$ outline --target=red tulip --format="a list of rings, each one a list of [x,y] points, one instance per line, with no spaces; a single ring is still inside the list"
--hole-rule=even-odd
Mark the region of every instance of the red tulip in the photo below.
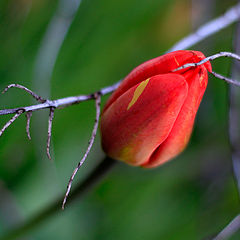
[[[199,62],[206,57],[201,52],[193,51],[175,51],[148,61],[135,68],[122,82],[118,88],[109,99],[104,107],[101,119],[101,130],[102,146],[107,155],[115,159],[123,161],[131,165],[142,166],[148,168],[155,167],[175,157],[184,150],[189,140],[197,111],[207,85],[208,77],[207,70],[211,72],[211,66],[208,61],[202,65],[188,68],[175,72],[173,70],[187,63]]]

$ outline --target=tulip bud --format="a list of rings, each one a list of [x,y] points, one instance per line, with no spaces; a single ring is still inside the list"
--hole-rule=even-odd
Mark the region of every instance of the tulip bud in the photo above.
[[[189,140],[197,111],[207,85],[208,77],[207,70],[211,72],[211,64],[207,62],[199,66],[186,68],[173,73],[173,70],[187,63],[199,62],[206,57],[201,52],[193,51],[175,51],[145,62],[130,72],[117,89],[111,96],[104,107],[101,118],[101,132],[102,146],[107,155],[115,159],[123,161],[131,165],[149,168],[158,166],[175,157],[184,150]]]

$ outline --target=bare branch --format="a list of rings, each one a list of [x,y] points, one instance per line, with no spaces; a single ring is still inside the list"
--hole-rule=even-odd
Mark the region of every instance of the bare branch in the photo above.
[[[225,14],[207,23],[201,27],[195,32],[184,38],[177,43],[170,49],[167,52],[189,48],[208,37],[225,28],[239,19],[239,9],[240,4],[237,4],[226,12]],[[59,203],[62,202],[62,197],[44,210],[41,213],[36,215],[34,218],[30,219],[17,228],[13,230],[11,230],[4,236],[0,239],[6,239],[13,238],[17,238],[35,227],[41,222],[54,214],[58,211]],[[42,104],[35,105],[31,106],[27,106],[23,108],[19,108],[9,109],[0,110],[0,115],[13,114],[17,112],[22,109],[26,112],[32,111],[36,111],[42,109],[53,107],[62,107],[70,105],[91,99],[93,99],[93,94],[88,95],[84,95],[73,97],[64,98],[52,101],[48,101]],[[91,172],[86,182],[85,181],[76,188],[69,197],[68,201],[75,199],[79,195],[80,195],[88,189],[92,185],[99,181],[99,176],[106,174],[106,170],[110,168],[115,161],[111,161],[109,165],[104,165],[96,168],[100,168],[95,171],[100,173]],[[118,87],[119,83],[104,88],[99,91],[99,95],[104,95],[112,92]]]
[[[240,19],[240,4],[237,4],[228,10],[222,15],[221,16],[210,21],[203,25],[199,28],[193,33],[182,39],[178,42],[171,48],[166,52],[170,52],[178,50],[183,50],[188,48],[200,42],[210,36],[229,26],[230,25]]]
[[[64,196],[61,195],[53,202],[48,205],[45,205],[41,210],[31,217],[24,221],[21,221],[20,224],[14,226],[10,229],[0,235],[0,240],[8,240],[19,239],[27,234],[31,230],[35,229],[37,227],[47,219],[56,214],[62,214],[59,212],[59,208],[62,204],[62,200]],[[80,199],[88,191],[94,186],[100,182],[101,182],[103,178],[107,176],[107,175],[113,168],[118,162],[106,156],[103,160],[96,164],[96,165],[83,181],[79,182],[72,192],[68,199],[68,203],[72,203],[75,201]]]
[[[181,66],[171,71],[174,72],[191,67],[194,67],[199,66],[207,62],[207,61],[211,61],[216,59],[220,57],[229,57],[234,59],[240,61],[240,56],[236,54],[228,52],[222,52],[215,54],[211,56],[207,57],[204,59],[196,63],[188,63]],[[211,74],[218,78],[236,86],[240,87],[240,82],[236,80],[231,79],[222,75],[212,71]]]
[[[92,99],[94,99],[94,95],[95,93],[91,94],[68,97],[54,100],[43,100],[46,101],[40,104],[22,107],[10,109],[6,109],[0,110],[0,115],[4,115],[17,113],[20,110],[24,110],[24,112],[35,111],[42,109],[54,107],[52,108],[62,108],[71,105],[75,104]],[[197,63],[189,63],[179,67],[171,72],[175,72],[189,67],[195,67],[205,63],[208,61],[211,61],[217,58],[222,57],[230,57],[235,59],[240,60],[240,56],[233,53],[227,52],[222,52],[218,53],[208,57]],[[112,92],[117,89],[121,81],[118,82],[110,86],[105,87],[98,91],[99,96],[100,95],[104,95]],[[233,80],[231,83],[236,84],[236,81]],[[20,87],[24,88],[26,87],[22,86]],[[34,94],[31,90],[27,90],[30,91]],[[37,97],[42,99],[40,96]],[[212,73],[215,74],[217,73]],[[226,80],[227,82],[227,77]]]
[[[240,171],[239,173],[240,167],[240,136],[239,132],[240,130],[239,123],[240,117],[240,113],[239,106],[240,108],[239,100],[240,94],[239,90],[232,87],[230,87],[229,90],[229,140],[231,148],[233,173],[236,181],[236,184],[238,188],[238,193],[240,196]],[[238,54],[240,54],[240,22],[238,22],[236,26],[235,34],[234,36],[233,47],[234,51]],[[231,77],[240,80],[240,62],[236,61],[234,61],[232,65]],[[240,2],[239,0],[238,0],[239,4]]]
[[[11,84],[9,85],[4,89],[2,93],[4,94],[6,92],[11,88],[18,88],[23,90],[30,94],[31,96],[39,102],[42,103],[46,102],[45,98],[44,100],[43,98],[32,91],[24,86],[23,86],[19,84]]]
[[[67,189],[62,205],[62,209],[64,209],[67,198],[71,189],[72,183],[74,179],[75,176],[80,168],[83,164],[89,153],[91,149],[95,139],[98,127],[100,115],[100,106],[101,96],[97,93],[93,96],[95,96],[96,114],[96,117],[93,130],[92,133],[89,143],[89,144],[85,153],[83,157],[80,161],[77,166],[74,170],[68,184]]]
[[[238,189],[238,194],[240,194],[240,150],[239,146],[240,140],[239,129],[239,119],[240,115],[239,108],[239,98],[240,94],[238,90],[230,86],[229,91],[229,121],[228,126],[229,124],[229,140],[231,148],[232,162],[233,170],[233,174],[235,178]],[[240,229],[240,215],[237,215],[215,238],[212,240],[220,240],[227,239],[230,237]],[[234,48],[236,53],[240,54],[240,42],[239,44],[240,36],[240,23],[238,22],[234,39]],[[236,79],[240,79],[240,74],[239,69],[240,63],[234,60],[232,67],[232,71],[231,76]]]
[[[95,98],[94,95],[95,93],[87,95],[85,95],[74,96],[70,97],[62,98],[54,100],[45,100],[45,102],[35,105],[28,106],[10,109],[6,109],[0,110],[0,115],[4,115],[17,113],[20,110],[24,110],[24,112],[35,111],[42,109],[49,108],[62,108],[71,105],[75,104]],[[199,62],[197,63],[189,63],[179,67],[171,72],[175,72],[189,67],[195,67],[220,57],[230,57],[236,59],[240,61],[240,56],[233,53],[227,52],[221,52],[208,57],[207,57]],[[112,92],[117,89],[120,83],[120,80],[119,82],[101,89],[97,92],[100,95],[104,95]],[[237,81],[231,80],[220,75],[218,75],[219,77],[220,78],[229,82],[231,81],[232,84],[238,85]],[[22,88],[26,88],[23,85]],[[213,72],[213,74],[218,74]],[[32,91],[30,90],[28,89],[28,91]],[[38,96],[38,97],[42,99],[42,98]],[[36,93],[31,92],[34,94]]]
[[[227,239],[240,229],[240,215],[237,215],[221,232],[214,238],[212,239],[215,240],[222,240]]]
[[[167,52],[186,49],[203,40],[208,37],[225,28],[231,24],[237,21],[240,17],[240,4],[237,4],[224,13],[223,15],[209,22],[202,26],[195,32],[189,35],[178,42],[171,48]],[[30,106],[18,108],[0,110],[0,115],[12,114],[17,112],[18,110],[23,109],[27,112],[30,111],[35,111],[41,109],[53,107],[57,107],[56,105],[60,106],[63,105],[70,105],[91,99],[91,95],[84,95],[80,96],[72,97],[60,99],[53,101],[48,101],[44,104]],[[112,85],[104,88],[99,91],[101,95],[107,94],[115,90],[118,86],[120,82]]]
[[[175,72],[180,70],[185,69],[189,67],[195,67],[203,64],[207,62],[207,61],[211,61],[218,58],[223,57],[229,57],[237,60],[240,61],[240,56],[236,54],[228,52],[221,52],[216,54],[215,54],[205,58],[205,59],[202,60],[196,63],[188,63],[181,66],[173,70],[172,72]]]
[[[24,110],[18,110],[18,112],[6,123],[0,131],[0,137],[8,127],[24,112]]]
[[[101,89],[98,93],[101,95],[105,95],[112,92],[117,89],[120,84],[122,80],[121,80],[116,83],[110,86],[108,86],[106,87]]]
[[[50,159],[48,160],[51,160],[50,149],[51,136],[52,130],[52,123],[54,115],[54,110],[55,110],[52,106],[50,109],[49,117],[48,126],[48,130],[47,145],[46,150],[48,158]]]
[[[216,73],[212,71],[211,74],[220,79],[225,81],[230,84],[232,84],[236,86],[240,87],[240,82],[239,81],[228,78],[220,74]]]
[[[44,100],[45,102],[35,105],[28,106],[10,109],[6,109],[0,110],[0,115],[4,115],[17,113],[20,110],[24,110],[24,112],[35,111],[42,109],[54,107],[52,108],[62,108],[71,105],[75,104],[92,99],[94,99],[94,95],[95,93],[92,94],[86,95],[73,96],[71,97],[62,98],[54,100]],[[195,67],[205,63],[205,62],[214,60],[215,59],[221,57],[230,57],[235,59],[240,60],[240,56],[233,53],[225,52],[222,52],[218,53],[208,57],[197,63],[189,63],[182,66],[174,70],[173,71],[173,72],[190,67]],[[101,89],[98,92],[99,95],[104,95],[112,92],[117,89],[121,81],[119,81],[119,82]],[[30,90],[28,89],[29,92],[32,92],[31,96],[36,95],[38,99],[42,99],[42,98],[34,93]],[[236,81],[232,81],[233,84],[236,84]],[[26,87],[22,86],[20,87],[24,88]],[[226,80],[227,82],[227,77]]]
[[[74,96],[70,97],[62,98],[55,100],[46,100],[46,102],[39,104],[22,107],[10,109],[6,109],[0,110],[0,115],[5,115],[17,113],[19,110],[23,110],[25,112],[33,111],[32,112],[39,110],[53,107],[54,108],[62,108],[67,106],[72,105],[95,98],[94,96],[95,94],[94,92],[93,94],[85,95]],[[110,86],[105,87],[98,91],[96,92],[100,95],[105,95],[112,92],[119,86],[120,82],[118,82]]]
[[[27,123],[26,124],[26,132],[29,140],[31,140],[30,129],[30,122],[32,114],[32,112],[30,111],[28,112],[26,112]]]

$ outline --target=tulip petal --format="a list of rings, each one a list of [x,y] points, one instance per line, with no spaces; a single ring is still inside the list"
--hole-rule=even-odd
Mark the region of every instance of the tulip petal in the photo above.
[[[104,108],[102,113],[118,98],[129,89],[141,82],[153,76],[161,74],[170,73],[175,69],[187,63],[199,62],[206,57],[200,52],[196,51],[182,50],[172,52],[165,55],[160,56],[145,62],[140,65],[134,69],[129,73],[115,92],[111,95]],[[204,65],[210,73],[211,71],[211,66],[209,62],[206,62]],[[179,74],[186,71],[186,69],[176,72]]]
[[[148,168],[155,167],[177,156],[186,146],[189,140],[197,111],[207,85],[207,71],[212,72],[211,66],[209,61],[199,66],[185,68],[174,72],[173,70],[187,63],[196,63],[206,58],[201,52],[185,50],[183,51],[175,51],[148,61],[140,65],[130,72],[117,89],[111,96],[103,109],[101,125],[102,145],[104,150],[110,157],[124,161],[131,165],[142,166]]]
[[[187,71],[184,75],[188,83],[189,88],[188,89],[188,95],[186,99],[174,125],[169,135],[163,143],[159,146],[146,163],[141,166],[149,168],[155,167],[175,157],[184,150],[189,140],[192,130],[194,122],[195,116],[207,85],[207,81],[208,77],[206,68],[203,66],[199,66],[193,70]]]
[[[106,108],[102,115],[101,124],[102,143],[104,151],[111,157],[120,160],[124,161],[132,165],[140,165],[146,163],[157,147],[167,138],[171,131],[182,107],[188,94],[188,85],[184,77],[178,74],[172,73],[159,75],[147,78],[126,91]]]

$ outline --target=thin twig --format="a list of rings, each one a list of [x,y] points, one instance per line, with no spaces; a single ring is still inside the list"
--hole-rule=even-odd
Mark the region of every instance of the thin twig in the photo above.
[[[231,8],[224,13],[224,14],[219,17],[212,20],[203,25],[199,28],[193,33],[182,39],[178,42],[171,48],[166,52],[170,52],[178,50],[183,50],[188,48],[200,42],[210,36],[229,26],[230,25],[240,19],[240,4],[237,4]]]
[[[63,108],[72,105],[77,104],[84,101],[90,100],[96,98],[94,97],[95,93],[91,93],[93,94],[75,96],[62,98],[54,100],[47,100],[46,102],[39,104],[22,107],[15,108],[9,109],[4,109],[0,110],[0,115],[5,115],[17,113],[19,110],[23,110],[25,112],[33,111],[32,112],[39,110],[53,107],[54,108]],[[114,91],[119,86],[120,82],[118,82],[114,84],[101,89],[98,91],[96,92],[100,95],[105,95]]]
[[[49,114],[48,129],[47,145],[46,150],[47,155],[49,159],[50,160],[51,160],[50,149],[51,138],[52,132],[52,123],[54,115],[54,110],[56,110],[52,107],[51,106]]]
[[[26,87],[19,84],[11,84],[9,85],[4,89],[2,93],[4,94],[5,93],[11,88],[18,88],[23,90],[30,94],[31,96],[39,102],[42,103],[46,102],[46,100],[42,98],[42,97],[38,95],[34,92]]]
[[[237,215],[221,232],[214,238],[211,240],[223,240],[227,239],[235,233],[240,229],[240,215]]]
[[[75,104],[92,99],[94,99],[94,95],[95,93],[92,94],[75,96],[57,99],[55,100],[47,100],[43,103],[35,105],[28,106],[10,109],[6,109],[0,110],[0,115],[4,115],[16,113],[20,110],[24,110],[26,112],[33,111],[31,112],[36,111],[42,109],[54,107],[52,108],[62,108],[71,105]],[[240,56],[233,53],[227,52],[222,52],[215,54],[206,58],[202,60],[197,63],[189,63],[182,66],[178,68],[173,70],[172,72],[174,72],[190,67],[195,67],[205,63],[208,61],[211,61],[217,58],[222,57],[230,57],[235,59],[240,60]],[[117,89],[118,85],[119,86],[120,82],[118,82],[114,84],[101,89],[98,91],[99,95],[104,95],[112,92]],[[236,84],[236,81],[232,81],[233,84]]]
[[[232,84],[236,86],[240,87],[240,82],[236,80],[231,79],[220,74],[216,73],[212,71],[211,74],[218,78],[227,82],[230,84]]]
[[[33,89],[41,95],[46,97],[47,99],[51,99],[51,84],[52,74],[58,57],[62,47],[71,27],[77,13],[81,5],[81,0],[58,0],[56,6],[55,11],[47,25],[44,35],[41,39],[37,53],[34,60],[33,69],[33,76],[32,83]],[[43,133],[38,135],[38,142],[34,141],[36,149],[36,156],[40,157],[41,147],[39,141],[44,143],[45,137]],[[44,116],[42,115],[35,119],[33,127],[36,129],[40,129],[44,127]],[[45,169],[46,177],[51,176],[52,177],[50,169]]]
[[[71,189],[72,183],[74,179],[75,176],[80,168],[83,164],[87,157],[91,149],[95,139],[98,127],[100,115],[100,105],[101,97],[100,95],[96,93],[95,96],[96,113],[96,117],[92,133],[89,143],[89,144],[85,153],[83,157],[80,161],[77,166],[74,170],[68,184],[67,189],[62,205],[62,209],[64,209],[67,198]]]
[[[240,112],[239,108],[240,106],[239,101],[240,93],[238,89],[234,89],[234,88],[230,86],[229,91],[229,138],[231,147],[232,155],[232,161],[233,171],[236,182],[238,189],[238,193],[240,197],[240,142],[240,135],[239,133],[240,129],[239,124],[240,116]],[[240,54],[240,22],[238,22],[236,26],[236,30],[234,38],[233,46],[234,50],[237,54]],[[232,67],[231,76],[232,78],[240,80],[240,63],[236,61],[234,61]]]
[[[0,110],[0,115],[4,115],[11,114],[15,113],[22,109],[26,112],[33,111],[31,112],[36,111],[42,109],[54,107],[52,108],[62,108],[71,105],[75,104],[92,99],[94,99],[94,95],[95,93],[92,94],[75,96],[69,97],[53,100],[47,100],[43,103],[35,105],[28,106],[10,109],[6,109]],[[174,72],[190,67],[195,67],[205,63],[208,61],[211,61],[220,57],[230,57],[240,61],[240,56],[236,54],[228,52],[222,52],[215,54],[208,57],[196,63],[188,63],[173,70],[171,71]],[[104,95],[110,93],[115,90],[116,90],[120,83],[121,82],[118,82],[114,84],[101,89],[96,92],[100,95]],[[239,84],[236,81],[226,78],[225,77],[226,81],[227,81],[237,85]],[[218,77],[224,80],[224,77],[219,74]],[[218,74],[213,72],[213,74]]]
[[[0,240],[8,240],[19,239],[31,230],[37,226],[42,223],[49,217],[57,213],[60,214],[59,210],[62,204],[62,199],[65,197],[61,195],[53,202],[43,209],[38,213],[26,221],[21,223],[10,230],[0,237]],[[103,160],[98,163],[85,179],[74,188],[70,195],[68,199],[68,204],[79,198],[83,196],[83,194],[90,190],[94,186],[100,182],[110,171],[116,164],[118,162],[113,160],[106,156]]]
[[[28,112],[26,112],[26,116],[27,120],[26,125],[26,132],[29,140],[31,140],[30,129],[30,122],[32,114],[32,112],[30,111]]]
[[[201,26],[198,30],[177,42],[173,47],[166,51],[167,52],[186,49],[203,40],[221,30],[225,28],[231,24],[237,21],[240,17],[240,4],[237,4],[225,12],[224,14],[217,18],[212,20],[205,24]],[[62,105],[69,105],[90,99],[88,95],[74,97],[59,99],[55,101],[59,101],[60,106],[63,99]],[[56,107],[53,103],[54,101],[49,101],[49,102],[43,105],[36,105],[25,107],[24,111],[35,111],[41,109],[52,107]],[[117,88],[120,82],[112,85],[104,88],[100,90],[102,96],[113,91]],[[0,110],[0,115],[3,115],[15,113],[21,108],[16,108],[14,109],[10,109]],[[80,101],[75,99],[79,97]]]
[[[231,148],[232,162],[233,170],[233,174],[235,178],[238,189],[238,194],[240,194],[240,138],[239,129],[240,131],[239,123],[240,117],[239,104],[239,100],[240,94],[239,90],[230,85],[229,88],[229,120],[228,124],[229,136],[229,140]],[[212,240],[221,240],[228,239],[240,229],[240,215],[237,215],[214,239]],[[238,22],[234,39],[234,43],[233,45],[234,51],[238,54],[240,54],[240,22]],[[232,66],[231,77],[235,79],[240,79],[240,73],[239,69],[240,65],[238,57],[237,57]],[[224,77],[224,80],[236,85],[236,81],[232,82],[234,80]],[[217,75],[218,79],[222,77]],[[237,82],[237,86],[239,86],[239,82]]]
[[[45,102],[40,104],[22,107],[10,109],[6,109],[0,110],[0,115],[4,115],[11,114],[15,113],[22,109],[26,112],[33,111],[31,112],[36,111],[42,109],[49,108],[53,107],[54,108],[64,107],[75,104],[92,99],[94,99],[94,95],[95,93],[91,94],[68,97],[54,100],[45,100]],[[235,59],[240,60],[240,56],[236,54],[228,52],[221,52],[216,54],[215,54],[208,57],[196,63],[188,63],[173,70],[172,72],[174,72],[190,67],[195,67],[205,63],[208,61],[211,61],[217,58],[222,57],[230,57]],[[101,89],[98,92],[99,95],[104,95],[110,93],[115,90],[119,86],[120,82],[118,82],[114,84]],[[233,79],[231,83],[236,84],[236,80],[235,82]],[[223,75],[222,77],[219,75],[221,79],[223,79]],[[226,77],[226,81],[228,80]],[[212,73],[215,74],[217,73]]]
[[[195,33],[191,34],[178,42],[170,49],[166,52],[170,52],[176,50],[186,49],[191,47],[195,44],[201,41],[219,31],[225,28],[231,24],[237,21],[240,17],[239,8],[239,4],[233,7],[224,13],[225,14],[207,23],[198,29]],[[27,233],[31,229],[32,229],[49,217],[58,212],[59,206],[62,202],[63,197],[60,197],[59,199],[43,210],[38,214],[21,225],[14,229],[12,229],[2,237],[0,237],[0,240],[15,239],[20,237]],[[70,196],[69,195],[68,202],[73,200],[91,187],[91,186],[99,181],[99,177],[105,175],[107,170],[109,170],[114,162],[108,162],[107,163],[105,159],[97,168],[96,170],[92,171],[85,181],[81,183],[75,188]],[[86,95],[84,96],[80,96],[60,99],[42,104],[24,107],[24,111],[36,111],[40,109],[48,108],[52,107],[56,107],[53,103],[57,102],[59,107],[64,106],[70,105],[91,99],[92,99],[92,95]],[[101,95],[104,95],[113,91],[118,87],[119,83],[117,83],[100,90]],[[14,109],[8,109],[0,110],[0,115],[12,114],[16,112],[23,108],[16,108]]]
[[[18,110],[18,112],[6,123],[0,131],[0,137],[8,127],[24,112],[23,110]]]
[[[240,56],[236,54],[228,52],[222,52],[215,54],[211,56],[207,57],[204,59],[196,63],[188,63],[181,66],[171,71],[174,72],[191,67],[196,67],[201,65],[207,62],[208,61],[212,61],[220,57],[229,57],[234,59],[240,61]],[[216,77],[227,82],[236,86],[240,87],[240,82],[224,76],[218,73],[211,71],[210,73]]]
[[[239,91],[231,86],[229,88],[229,141],[231,146],[232,158],[233,173],[235,178],[238,189],[238,194],[240,194],[240,148],[239,146],[240,140],[239,129],[240,131],[239,124],[240,113],[239,110],[239,95],[240,97]],[[240,215],[237,215],[215,238],[212,240],[220,240],[227,239],[230,237],[240,229]],[[234,48],[236,53],[240,54],[240,35],[239,37],[240,31],[240,24],[238,22],[234,40]],[[240,64],[235,60],[233,63],[231,76],[236,79],[240,79],[240,75],[239,68]]]
[[[205,58],[202,60],[196,63],[188,63],[181,66],[173,70],[172,72],[175,72],[180,70],[185,69],[189,67],[195,67],[203,64],[207,62],[207,61],[211,61],[221,57],[229,57],[237,60],[240,61],[240,56],[234,53],[228,52],[220,52],[218,53]]]

